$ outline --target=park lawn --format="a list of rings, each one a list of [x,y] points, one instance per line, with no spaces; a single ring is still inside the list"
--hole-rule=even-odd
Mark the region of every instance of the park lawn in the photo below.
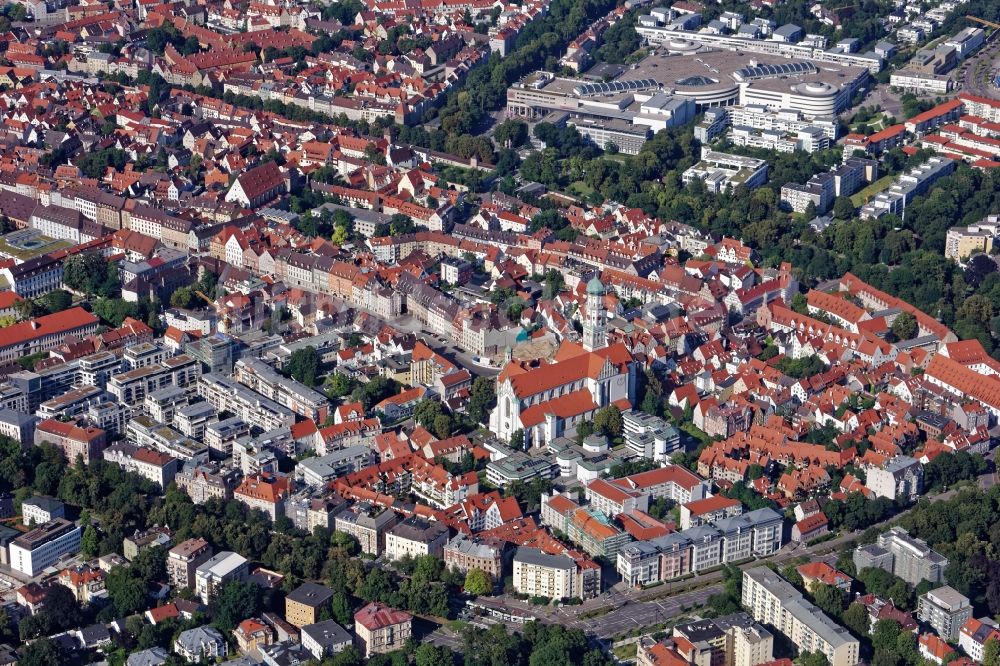
[[[887,189],[894,180],[894,176],[889,175],[881,178],[856,193],[850,197],[851,202],[856,208],[861,206],[878,193],[885,189]]]
[[[583,199],[589,196],[594,190],[582,180],[576,180],[567,187],[567,192],[570,196],[574,196]]]

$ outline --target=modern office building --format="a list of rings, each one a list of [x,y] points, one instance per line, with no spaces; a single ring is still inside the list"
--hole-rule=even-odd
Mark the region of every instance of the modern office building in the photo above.
[[[78,525],[63,518],[56,518],[11,541],[9,547],[10,566],[15,570],[32,577],[37,575],[42,571],[56,562],[62,557],[79,551],[82,531]]]
[[[761,186],[766,182],[768,169],[766,161],[756,158],[718,152],[703,146],[701,152],[701,161],[683,172],[682,181],[686,185],[697,179],[702,180],[709,191],[718,194],[741,185],[751,189]]]

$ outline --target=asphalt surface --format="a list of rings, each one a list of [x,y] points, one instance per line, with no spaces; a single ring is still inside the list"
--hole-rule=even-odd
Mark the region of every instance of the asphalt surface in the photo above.
[[[426,345],[450,361],[461,367],[468,369],[473,376],[495,377],[501,372],[499,368],[481,366],[474,362],[475,355],[467,352],[450,339],[428,333],[422,329],[422,324],[410,315],[405,315],[393,320],[392,325],[400,330],[412,333]]]
[[[961,90],[977,96],[996,98],[1000,98],[1000,90],[989,81],[996,71],[996,60],[1000,47],[1000,37],[992,36],[985,46],[967,60],[963,65],[965,69],[964,74],[958,83]],[[977,71],[984,62],[986,71],[977,76]]]

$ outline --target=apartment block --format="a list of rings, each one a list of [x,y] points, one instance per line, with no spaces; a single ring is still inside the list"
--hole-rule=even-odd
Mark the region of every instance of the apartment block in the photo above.
[[[912,537],[902,527],[894,527],[878,536],[878,546],[892,555],[891,572],[912,585],[917,585],[922,579],[934,583],[944,582],[944,571],[948,564],[948,560],[932,549],[922,540]]]
[[[513,557],[513,584],[516,591],[523,594],[547,597],[551,599],[573,598],[579,596],[575,586],[576,563],[566,555],[552,555],[535,548],[519,547]]]
[[[430,555],[442,558],[445,545],[449,537],[449,528],[441,522],[428,520],[417,516],[411,516],[388,530],[385,537],[385,552],[387,557],[392,560],[398,560],[407,556],[414,558]]]
[[[506,549],[506,542],[486,537],[470,536],[460,532],[444,546],[444,562],[450,568],[463,572],[467,572],[472,569],[479,569],[487,573],[495,580],[500,580],[503,575],[503,566]]]
[[[295,415],[291,410],[223,376],[210,373],[202,376],[198,382],[198,394],[203,398],[217,411],[229,411],[251,426],[255,426],[265,431],[273,430],[283,426],[292,426],[295,421]]]
[[[207,604],[217,597],[226,584],[232,581],[245,581],[249,574],[249,562],[239,554],[228,551],[221,551],[196,568],[195,575],[195,592],[202,602]]]
[[[909,456],[894,456],[880,467],[873,467],[868,470],[866,478],[866,485],[876,496],[892,499],[914,500],[923,493],[923,465],[917,460]]]
[[[313,583],[306,582],[287,595],[285,606],[285,619],[295,626],[301,628],[319,621],[322,610],[329,605],[333,597],[333,592],[324,586]]]
[[[378,602],[372,602],[355,613],[355,631],[360,651],[365,658],[378,654],[400,649],[412,635],[412,615],[404,611],[397,610]]]
[[[236,381],[287,408],[299,415],[313,420],[319,423],[325,421],[329,413],[329,402],[325,396],[293,379],[284,377],[268,364],[258,359],[250,358],[242,358],[234,365],[234,377]]]
[[[166,564],[168,576],[172,586],[179,589],[184,588],[192,588],[195,584],[195,573],[198,567],[208,560],[213,554],[212,546],[205,540],[200,538],[193,538],[180,543],[169,550]]]
[[[946,234],[945,257],[957,261],[962,261],[979,253],[990,254],[1000,229],[1000,216],[989,216],[983,223],[962,227],[951,227]]]
[[[863,219],[876,219],[887,214],[904,215],[906,205],[916,196],[923,194],[938,180],[951,174],[955,169],[955,161],[947,158],[934,157],[898,177],[896,182],[887,191],[881,192],[861,208],[860,215]]]
[[[918,597],[917,617],[920,621],[928,623],[942,639],[952,643],[958,641],[961,627],[972,617],[972,607],[969,599],[950,586],[941,586]]]
[[[201,365],[195,358],[185,355],[168,358],[155,365],[143,365],[112,376],[108,382],[107,390],[118,401],[133,407],[142,407],[147,396],[170,386],[184,388],[195,382],[201,373]]]
[[[134,445],[123,441],[112,445],[104,450],[102,456],[105,461],[117,465],[125,470],[139,475],[151,481],[164,490],[176,477],[180,464],[178,459],[168,454],[149,448]]]
[[[859,642],[845,629],[832,620],[810,602],[789,583],[767,567],[757,567],[743,571],[742,603],[756,621],[773,627],[786,636],[800,652],[821,652],[826,656],[831,666],[855,666],[859,659]]]
[[[647,541],[635,542],[622,546],[617,555],[616,567],[623,580],[632,586],[643,585],[662,580],[668,580],[705,570],[724,564],[770,555],[780,549],[783,541],[783,518],[771,509],[765,508],[721,519],[711,524],[701,524]]]
[[[400,521],[400,516],[392,510],[363,503],[359,503],[335,517],[335,530],[355,537],[359,541],[362,552],[376,556],[381,556],[385,548],[386,536],[387,532]]]

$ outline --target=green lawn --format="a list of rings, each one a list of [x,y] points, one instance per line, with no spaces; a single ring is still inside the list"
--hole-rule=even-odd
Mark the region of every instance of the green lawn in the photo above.
[[[613,647],[612,651],[616,658],[620,660],[629,660],[634,659],[637,655],[637,650],[638,646],[636,642],[630,642],[630,643]]]
[[[572,182],[566,189],[566,192],[571,196],[577,197],[583,199],[589,196],[593,192],[593,188],[588,185],[582,180]]]
[[[855,207],[860,207],[878,193],[889,187],[894,180],[895,176],[884,176],[856,193],[849,198]]]

